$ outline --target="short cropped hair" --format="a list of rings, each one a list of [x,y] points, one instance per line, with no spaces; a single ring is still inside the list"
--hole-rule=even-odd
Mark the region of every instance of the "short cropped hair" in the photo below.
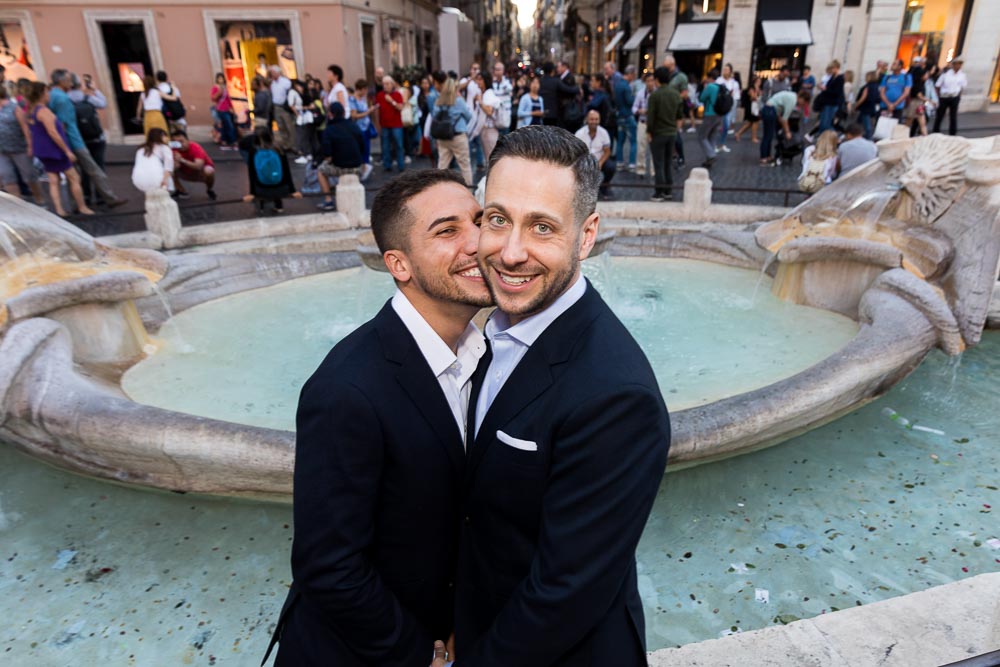
[[[157,81],[163,83],[168,82],[169,77],[167,73],[162,70],[158,70],[155,75]]]
[[[655,77],[657,81],[661,84],[667,84],[671,79],[671,70],[664,66],[660,66],[655,69],[651,76]]]
[[[52,84],[58,86],[66,79],[70,78],[70,73],[68,70],[61,68],[52,71],[50,75],[50,79]]]
[[[490,156],[487,174],[488,183],[489,173],[502,158],[519,158],[531,161],[545,162],[555,166],[572,168],[576,183],[573,204],[575,222],[581,223],[596,210],[599,186],[603,177],[596,161],[586,144],[568,131],[554,126],[535,125],[524,127],[501,137]]]
[[[343,69],[339,65],[333,64],[326,69],[330,72],[336,76],[339,82],[343,82],[344,74]]]
[[[433,169],[407,171],[381,187],[374,199],[370,213],[371,227],[376,243],[381,253],[391,250],[401,250],[405,252],[409,250],[409,231],[415,221],[412,212],[408,207],[409,201],[430,188],[441,183],[454,183],[466,189],[466,183],[457,171],[450,170]]]

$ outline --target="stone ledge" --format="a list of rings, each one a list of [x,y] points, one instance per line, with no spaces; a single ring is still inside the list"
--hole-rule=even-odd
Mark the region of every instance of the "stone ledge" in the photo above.
[[[895,598],[792,623],[653,652],[649,656],[650,667],[801,666],[836,666],[875,665],[909,667],[936,667],[993,651],[1000,647],[1000,573],[990,573]]]

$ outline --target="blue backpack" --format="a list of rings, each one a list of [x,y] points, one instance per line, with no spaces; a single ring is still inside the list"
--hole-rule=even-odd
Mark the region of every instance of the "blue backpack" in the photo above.
[[[254,161],[254,168],[257,175],[257,179],[262,185],[271,186],[278,185],[282,180],[283,175],[281,159],[277,151],[270,149],[261,149],[255,152]]]

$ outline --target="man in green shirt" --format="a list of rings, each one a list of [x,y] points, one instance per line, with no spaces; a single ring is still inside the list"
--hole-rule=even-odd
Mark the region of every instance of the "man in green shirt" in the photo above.
[[[672,199],[672,154],[677,135],[677,120],[683,117],[683,104],[679,93],[671,83],[671,72],[666,66],[655,69],[654,76],[661,85],[649,96],[647,111],[647,135],[654,165],[656,189],[650,201],[663,201]]]
[[[771,153],[772,143],[775,139],[778,126],[780,125],[786,140],[790,140],[792,136],[789,125],[788,120],[799,103],[810,104],[810,92],[801,90],[797,95],[789,90],[775,93],[768,99],[761,112],[761,116],[764,128],[760,151],[760,165],[769,165],[773,163]]]
[[[677,90],[682,100],[682,106],[681,110],[683,115],[685,108],[685,101],[689,96],[689,88],[688,90],[689,79],[677,66],[675,58],[670,55],[666,55],[663,61],[663,65],[669,72],[669,85]],[[675,141],[675,149],[678,159],[678,167],[683,167],[685,161],[684,146],[682,138],[678,130]],[[694,129],[692,124],[691,132]]]

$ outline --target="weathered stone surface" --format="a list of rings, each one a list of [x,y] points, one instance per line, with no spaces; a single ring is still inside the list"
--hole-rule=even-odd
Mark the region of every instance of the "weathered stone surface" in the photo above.
[[[1000,573],[981,575],[923,591],[791,623],[654,652],[649,657],[650,667],[741,667],[747,666],[846,667],[873,665],[889,667],[937,667],[995,651],[1000,645]]]
[[[276,218],[258,218],[242,221],[226,222],[184,227],[180,234],[180,245],[185,247],[216,244],[225,242],[313,233],[345,230],[350,228],[351,224],[343,214],[338,212],[299,215]]]
[[[121,271],[114,271],[63,282],[29,288],[21,292],[7,301],[7,306],[13,321],[34,317],[62,308],[83,303],[116,302],[144,297],[153,293],[153,285],[144,274]]]
[[[992,329],[1000,329],[1000,282],[997,282],[994,286],[992,300],[988,313],[987,326]]]

